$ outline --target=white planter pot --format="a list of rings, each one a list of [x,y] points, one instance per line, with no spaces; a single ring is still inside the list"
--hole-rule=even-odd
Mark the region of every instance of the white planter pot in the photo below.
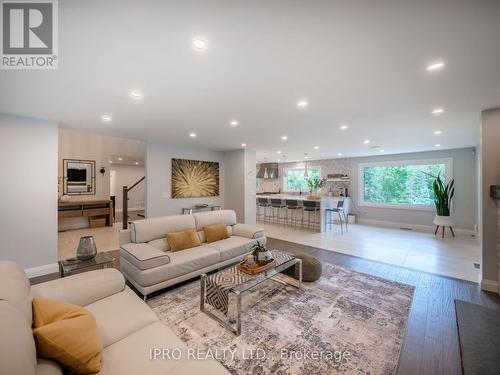
[[[454,227],[455,225],[450,216],[445,216],[435,215],[435,217],[433,221],[434,225],[444,227]]]

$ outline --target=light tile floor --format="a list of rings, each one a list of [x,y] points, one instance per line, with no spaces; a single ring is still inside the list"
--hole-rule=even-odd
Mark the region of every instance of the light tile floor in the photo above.
[[[480,249],[478,239],[469,235],[458,235],[454,238],[436,236],[432,233],[371,226],[357,224],[349,225],[349,232],[341,234],[339,225],[334,226],[332,231],[321,233],[306,229],[292,227],[287,225],[259,222],[258,225],[264,227],[268,236],[284,240],[369,259],[418,270],[471,281],[478,282],[480,271],[474,267],[474,263],[480,263]]]
[[[474,237],[458,234],[456,238],[442,238],[431,233],[370,226],[357,224],[349,225],[349,232],[342,235],[338,226],[334,226],[334,230],[323,233],[318,233],[308,229],[296,228],[280,224],[274,224],[259,222],[259,226],[263,226],[266,230],[268,236],[276,238],[382,262],[418,270],[471,281],[478,282],[480,271],[474,267],[474,263],[480,263],[480,252],[479,241]],[[119,249],[118,232],[121,228],[121,223],[115,223],[113,227],[73,230],[59,233],[58,240],[59,259],[74,257],[80,236],[93,235],[99,252]]]

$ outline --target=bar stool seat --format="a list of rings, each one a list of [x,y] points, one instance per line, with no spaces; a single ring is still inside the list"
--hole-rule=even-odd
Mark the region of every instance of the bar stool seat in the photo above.
[[[303,200],[303,213],[308,212],[308,227],[315,226],[319,224],[319,215],[318,215],[320,211],[320,201],[307,200]],[[312,221],[311,220],[311,214],[314,214],[314,217]]]
[[[291,223],[292,224],[296,225],[298,222],[302,222],[302,211],[303,207],[299,205],[299,201],[295,199],[286,199],[285,202],[286,207],[287,211],[287,224],[289,219]],[[299,215],[300,214],[300,218],[297,218]],[[291,213],[291,216],[289,216],[289,213]]]
[[[341,232],[343,235],[343,222],[345,222],[346,233],[348,230],[348,223],[346,214],[344,208],[344,200],[341,200],[337,202],[337,207],[331,208],[326,208],[325,211],[325,226],[330,224],[330,225],[334,223],[332,218],[331,215],[337,213],[339,218],[341,228]]]
[[[279,222],[280,218],[280,213],[283,213],[283,209],[287,208],[286,207],[286,206],[282,199],[276,198],[271,198],[270,201],[270,207],[272,210],[273,219],[274,219]],[[276,210],[277,215],[274,214],[275,210]],[[285,219],[282,215],[281,219]]]
[[[270,203],[268,198],[264,198],[261,197],[257,198],[257,217],[260,217],[266,220],[266,218],[270,218],[270,215],[268,215],[268,210],[270,206]],[[261,213],[263,208],[264,213],[262,215]]]

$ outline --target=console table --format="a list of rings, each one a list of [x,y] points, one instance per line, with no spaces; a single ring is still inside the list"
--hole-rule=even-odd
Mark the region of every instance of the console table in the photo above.
[[[58,202],[58,215],[59,219],[65,218],[82,217],[86,217],[90,219],[97,217],[106,217],[106,226],[113,226],[113,204],[111,200],[90,200],[86,201],[78,201]]]

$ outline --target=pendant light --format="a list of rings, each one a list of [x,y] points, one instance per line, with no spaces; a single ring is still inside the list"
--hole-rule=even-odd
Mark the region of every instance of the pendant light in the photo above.
[[[307,162],[307,157],[308,159],[307,153],[303,154],[305,155],[304,160],[305,158],[305,167],[304,176],[302,177],[307,178],[308,178]]]
[[[269,176],[268,175],[267,167],[265,167],[264,172],[263,178],[266,179],[268,179]],[[265,166],[267,163],[267,157],[264,158]]]

